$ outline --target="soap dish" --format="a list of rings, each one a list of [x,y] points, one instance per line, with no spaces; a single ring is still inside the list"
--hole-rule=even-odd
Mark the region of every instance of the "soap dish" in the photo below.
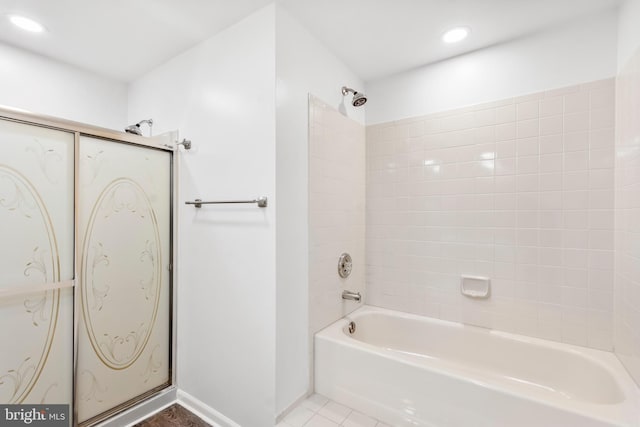
[[[490,280],[488,277],[476,276],[471,276],[461,275],[461,293],[466,296],[473,298],[481,299],[489,297],[490,289]]]

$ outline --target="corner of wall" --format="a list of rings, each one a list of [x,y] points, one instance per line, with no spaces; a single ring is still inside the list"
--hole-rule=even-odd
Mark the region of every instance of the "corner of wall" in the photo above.
[[[340,89],[344,85],[352,85],[360,89],[365,83],[319,41],[282,4],[276,4],[276,184],[278,199],[278,212],[276,220],[276,266],[277,286],[276,413],[282,413],[303,396],[312,391],[310,387],[309,320],[309,161],[308,134],[308,94],[314,94],[336,108],[344,101]],[[364,124],[364,110],[354,110],[349,104],[346,114]]]
[[[632,57],[636,51],[640,48],[640,27],[638,23],[640,20],[640,2],[633,0],[625,0],[619,7],[618,11],[617,58],[617,69],[620,73],[627,63]]]
[[[636,196],[640,179],[636,172],[640,166],[640,160],[636,154],[640,146],[640,127],[637,120],[640,109],[637,104],[640,97],[640,27],[636,24],[640,18],[640,2],[628,1],[620,6],[619,15],[618,52],[618,73],[616,83],[616,135],[615,150],[616,158],[615,171],[615,249],[614,312],[614,350],[616,355],[637,383],[640,386],[640,318],[640,299],[633,296],[640,296],[640,280],[636,266],[640,261],[634,248],[638,246],[639,239],[638,235],[640,207]]]

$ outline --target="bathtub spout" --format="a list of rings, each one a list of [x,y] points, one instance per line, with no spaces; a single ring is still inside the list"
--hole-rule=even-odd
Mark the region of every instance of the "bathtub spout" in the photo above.
[[[361,294],[358,292],[354,292],[346,290],[342,292],[342,299],[348,300],[352,300],[358,302],[362,301],[361,300]]]

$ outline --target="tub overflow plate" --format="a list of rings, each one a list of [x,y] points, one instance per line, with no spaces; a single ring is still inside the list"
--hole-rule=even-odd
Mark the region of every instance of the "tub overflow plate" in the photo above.
[[[351,321],[348,325],[348,331],[351,335],[352,334],[354,333],[356,329],[356,325],[355,322]]]

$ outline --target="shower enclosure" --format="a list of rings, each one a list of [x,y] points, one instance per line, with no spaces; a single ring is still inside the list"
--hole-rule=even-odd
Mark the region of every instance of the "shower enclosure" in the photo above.
[[[173,384],[173,208],[174,134],[145,138],[69,122],[0,110],[0,325],[0,404],[68,404],[72,409],[71,425],[92,425],[157,393]]]

